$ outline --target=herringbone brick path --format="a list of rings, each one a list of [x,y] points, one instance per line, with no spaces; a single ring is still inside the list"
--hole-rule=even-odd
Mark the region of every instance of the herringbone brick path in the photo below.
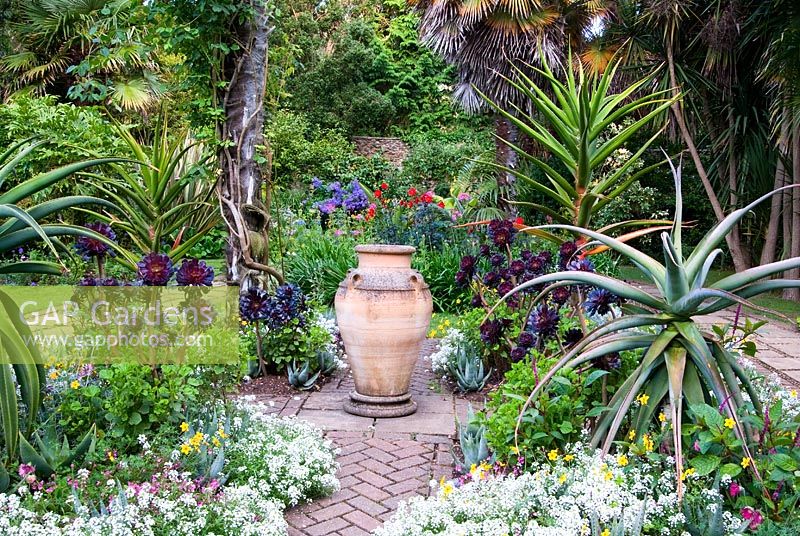
[[[391,515],[401,501],[416,495],[427,495],[431,492],[430,481],[453,477],[452,450],[456,416],[464,420],[468,403],[452,394],[439,392],[439,383],[430,371],[428,360],[420,359],[414,372],[411,389],[419,410],[411,416],[391,419],[375,419],[349,415],[342,410],[342,405],[353,389],[352,377],[345,370],[315,393],[299,393],[292,397],[259,397],[269,412],[284,415],[294,415],[319,425],[340,450],[337,460],[340,466],[338,474],[342,490],[331,496],[290,510],[287,514],[290,536],[356,536],[369,534]],[[435,346],[435,341],[427,341],[422,355],[428,355]]]

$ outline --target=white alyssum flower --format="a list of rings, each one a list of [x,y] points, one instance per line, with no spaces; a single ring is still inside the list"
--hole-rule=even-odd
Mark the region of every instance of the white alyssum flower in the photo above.
[[[459,345],[467,343],[466,335],[458,329],[452,328],[447,330],[446,335],[440,340],[436,351],[426,358],[431,361],[431,370],[438,375],[445,375],[449,372],[450,365],[456,357],[456,353]]]
[[[544,464],[534,466],[530,472],[517,477],[509,476],[490,477],[454,488],[450,485],[438,487],[435,496],[413,498],[401,504],[395,514],[382,527],[374,532],[375,536],[443,535],[462,534],[473,536],[507,534],[527,536],[563,536],[590,535],[593,520],[604,528],[620,522],[627,531],[634,528],[643,511],[645,526],[665,527],[660,533],[669,536],[679,536],[684,520],[675,489],[674,476],[658,467],[646,465],[639,467],[622,467],[614,456],[603,457],[599,451],[591,451],[578,444],[567,448],[572,457],[568,463],[561,457],[554,465]]]

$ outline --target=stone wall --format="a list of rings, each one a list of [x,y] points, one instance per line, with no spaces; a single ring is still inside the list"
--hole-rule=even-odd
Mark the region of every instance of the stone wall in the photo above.
[[[355,150],[356,154],[368,157],[378,154],[384,157],[388,162],[397,167],[401,167],[403,162],[407,156],[409,151],[408,145],[399,138],[373,137],[353,137],[352,140],[355,146]]]

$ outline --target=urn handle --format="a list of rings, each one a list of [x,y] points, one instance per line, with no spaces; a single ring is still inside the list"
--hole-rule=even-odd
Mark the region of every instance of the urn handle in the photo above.
[[[409,280],[413,288],[418,291],[423,289],[423,280],[422,275],[417,272],[413,272],[409,279]]]
[[[352,289],[356,288],[357,284],[362,280],[362,276],[357,272],[353,271],[351,272],[348,278],[348,288],[352,290]]]

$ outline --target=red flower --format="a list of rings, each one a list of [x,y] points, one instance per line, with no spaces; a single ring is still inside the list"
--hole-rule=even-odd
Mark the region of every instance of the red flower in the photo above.
[[[389,186],[386,182],[382,182],[380,186],[380,189],[383,190],[387,190]]]
[[[433,198],[433,196],[431,192],[426,192],[421,196],[421,200],[426,203],[428,203],[432,202]]]
[[[515,224],[523,225],[523,218],[521,217],[517,217],[515,220]]]
[[[379,190],[375,190],[374,192],[374,196],[378,198],[380,198],[382,196],[382,192]]]
[[[411,187],[408,191],[407,193],[409,197],[412,197],[417,195],[417,190],[413,187]]]
[[[445,203],[442,201],[441,201],[437,204],[440,208],[444,209],[445,207]]]

